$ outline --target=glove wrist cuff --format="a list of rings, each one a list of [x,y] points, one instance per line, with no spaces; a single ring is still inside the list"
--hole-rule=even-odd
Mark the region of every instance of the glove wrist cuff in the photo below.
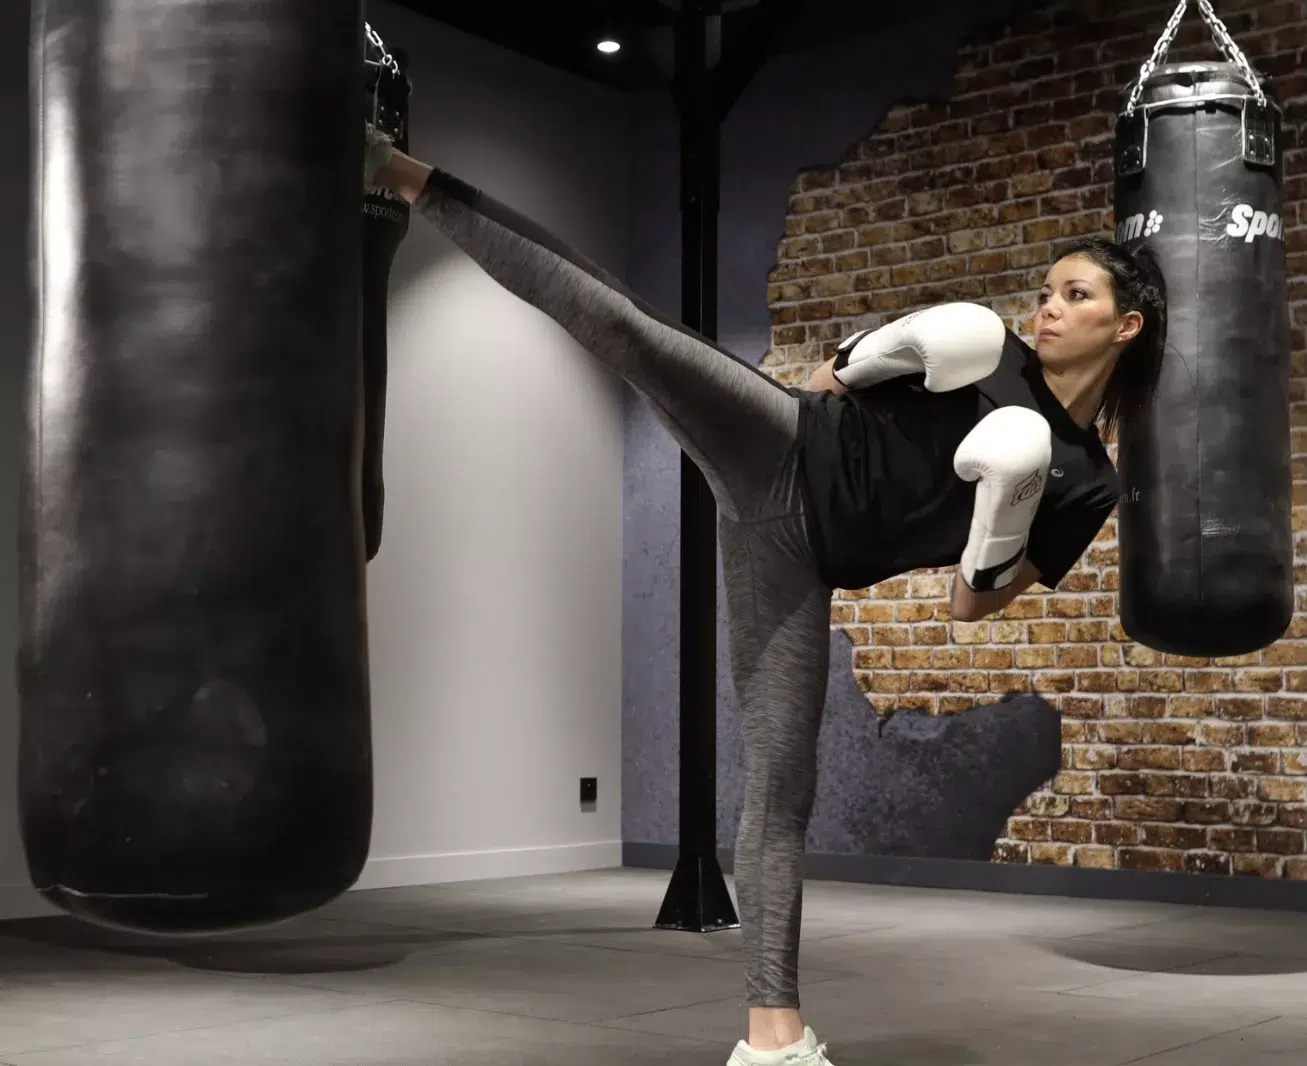
[[[994,551],[999,545],[984,545],[991,550],[984,552],[969,549],[964,555],[960,568],[961,575],[965,584],[974,592],[987,592],[1003,588],[1013,582],[1026,555],[1026,545],[1024,539],[1013,553],[1010,546],[1003,546],[999,552]]]

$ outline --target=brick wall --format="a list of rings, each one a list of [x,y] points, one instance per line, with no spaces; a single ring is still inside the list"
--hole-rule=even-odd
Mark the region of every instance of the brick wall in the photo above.
[[[877,710],[898,706],[949,714],[1012,692],[1039,692],[1059,707],[1064,717],[1063,772],[1017,811],[996,851],[999,861],[1307,879],[1307,614],[1298,613],[1286,638],[1263,652],[1218,661],[1159,654],[1125,639],[1117,614],[1117,551],[1113,518],[1060,592],[1027,595],[996,618],[972,624],[950,622],[946,598],[948,572],[927,570],[836,596],[832,620],[852,635],[856,676]],[[774,317],[773,347],[762,365],[780,381],[799,384],[847,333],[939,301],[973,300],[988,304],[1029,340],[1039,286],[1058,242],[1082,233],[1112,231],[1113,130],[1119,89],[1135,76],[1174,8],[1173,0],[1078,0],[1050,5],[960,53],[953,95],[946,104],[900,106],[837,169],[802,173],[795,181],[787,228],[767,293]],[[1307,612],[1307,345],[1307,148],[1297,149],[1307,106],[1307,0],[1224,0],[1218,11],[1242,47],[1277,83],[1286,106],[1287,163],[1284,213],[1293,305],[1295,506],[1299,612]],[[1219,58],[1193,5],[1171,59]]]

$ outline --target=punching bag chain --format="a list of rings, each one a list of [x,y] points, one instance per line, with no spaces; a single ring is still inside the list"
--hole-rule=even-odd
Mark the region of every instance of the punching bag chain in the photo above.
[[[365,22],[365,29],[369,43],[382,55],[377,64],[384,68],[390,69],[396,75],[400,74],[398,63],[388,51],[383,40],[370,24]]]
[[[1197,0],[1199,11],[1211,30],[1218,46],[1225,57],[1239,68],[1252,91],[1259,107],[1266,108],[1266,99],[1259,80],[1246,57],[1212,7],[1211,0]],[[1145,86],[1154,73],[1158,65],[1162,63],[1173,44],[1188,7],[1188,0],[1180,0],[1151,56],[1143,65],[1138,79],[1125,108],[1125,116],[1132,117]]]

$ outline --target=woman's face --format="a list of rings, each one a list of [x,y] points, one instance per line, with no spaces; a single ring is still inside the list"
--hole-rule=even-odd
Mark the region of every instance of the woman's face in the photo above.
[[[1119,316],[1109,274],[1087,258],[1073,254],[1058,261],[1049,272],[1039,295],[1039,309],[1035,319],[1036,349],[1042,363],[1051,368],[1086,366],[1117,357],[1122,346],[1136,335],[1143,319],[1137,312]]]

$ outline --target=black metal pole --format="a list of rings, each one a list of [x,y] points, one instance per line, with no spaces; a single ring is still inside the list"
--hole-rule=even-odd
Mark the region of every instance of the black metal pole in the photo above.
[[[680,688],[680,853],[656,926],[698,932],[738,927],[739,922],[716,855],[716,689],[717,571],[716,504],[704,478],[693,462],[682,452],[681,465]],[[708,34],[721,0],[683,0],[676,31],[676,95],[681,108],[682,321],[706,337],[715,340],[717,328],[718,211],[720,180],[720,122],[709,65]]]

